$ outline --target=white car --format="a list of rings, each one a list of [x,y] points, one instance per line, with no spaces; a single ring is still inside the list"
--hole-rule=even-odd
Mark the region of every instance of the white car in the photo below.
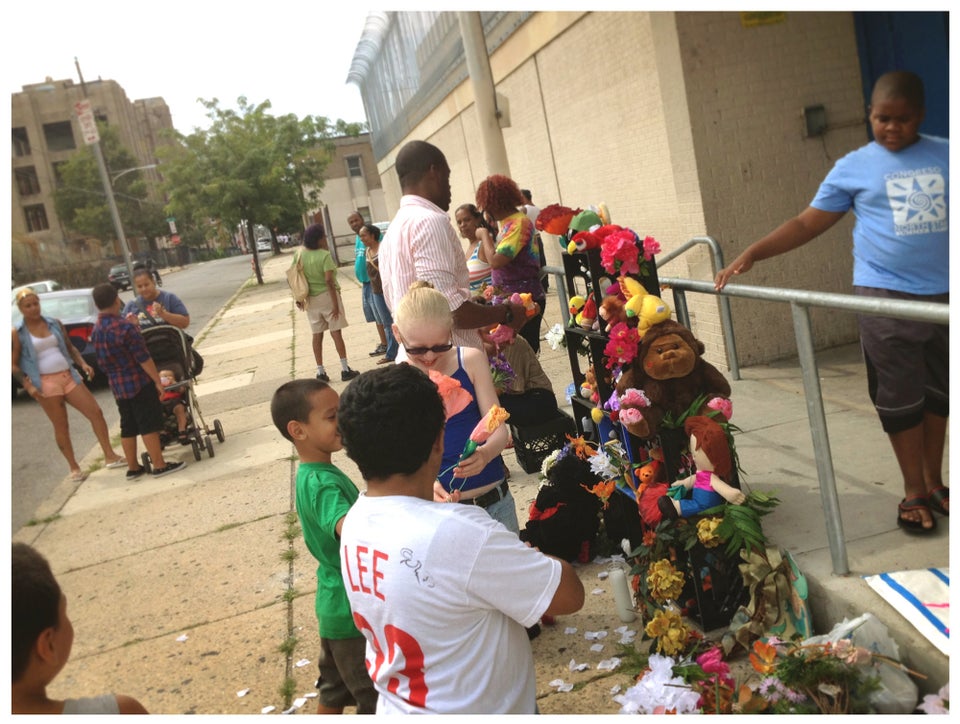
[[[26,288],[30,288],[38,294],[48,292],[61,290],[62,288],[61,284],[53,280],[43,280],[24,285],[19,286],[12,288],[12,302],[15,302],[17,293]]]
[[[258,252],[268,252],[272,251],[272,244],[271,239],[267,238],[261,238],[256,240],[256,247]]]

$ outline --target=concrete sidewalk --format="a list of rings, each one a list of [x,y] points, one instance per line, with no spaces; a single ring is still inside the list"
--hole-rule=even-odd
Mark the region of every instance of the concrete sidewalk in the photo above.
[[[164,456],[188,462],[185,471],[156,480],[125,481],[123,470],[96,469],[81,486],[62,485],[33,517],[43,523],[16,531],[13,539],[31,543],[47,556],[65,591],[76,633],[71,661],[50,689],[53,697],[114,691],[135,696],[153,713],[259,713],[270,705],[277,714],[315,687],[318,640],[314,611],[315,565],[301,538],[294,505],[295,452],[270,422],[269,403],[274,390],[288,379],[315,375],[308,324],[292,303],[284,273],[291,260],[287,253],[263,258],[264,285],[248,282],[195,339],[206,365],[195,387],[206,426],[219,419],[227,437],[222,444],[213,439],[213,456],[195,462],[190,447],[168,446]],[[810,604],[818,634],[841,619],[870,611],[886,625],[899,644],[905,665],[930,677],[919,684],[922,691],[933,691],[948,680],[948,660],[860,579],[867,574],[948,565],[948,518],[941,518],[935,535],[908,538],[896,525],[896,503],[904,496],[892,452],[869,404],[857,347],[847,347],[819,354],[820,371],[851,574],[833,575],[799,369],[791,362],[747,368],[733,386],[734,421],[742,430],[737,443],[746,486],[775,493],[783,503],[763,521],[769,540],[792,553],[811,586]],[[618,706],[577,705],[578,693],[556,694],[547,685],[553,678],[572,678],[567,666],[572,653],[558,631],[547,631],[532,643],[538,664],[539,706],[543,713],[616,713]],[[375,368],[376,327],[362,321],[360,286],[345,267],[338,272],[350,326],[344,332],[351,367],[363,371]],[[620,626],[610,594],[594,596],[589,610],[564,618],[564,625],[583,629]],[[538,475],[524,475],[510,449],[505,453],[521,523],[537,491]],[[566,350],[542,346],[541,361],[561,400],[570,377]],[[333,340],[325,339],[324,359],[334,388],[342,392]],[[362,480],[352,462],[342,452],[333,459],[355,482]],[[593,564],[580,568],[590,600],[598,568]],[[555,302],[545,315],[544,330],[561,319]],[[85,468],[101,460],[95,450],[82,462]],[[609,680],[587,685],[603,688],[606,701]],[[312,701],[296,712],[316,711]]]

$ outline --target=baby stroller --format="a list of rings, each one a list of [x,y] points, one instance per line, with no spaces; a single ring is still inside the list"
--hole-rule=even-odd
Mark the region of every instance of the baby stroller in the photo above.
[[[192,338],[182,330],[170,325],[140,326],[149,352],[159,370],[168,369],[177,375],[178,382],[165,389],[182,393],[179,402],[185,406],[187,425],[183,435],[192,447],[195,460],[200,461],[204,450],[212,458],[215,454],[210,433],[215,434],[219,442],[223,442],[225,437],[221,421],[214,419],[212,430],[205,425],[193,386],[194,381],[202,368],[202,360],[192,348]],[[181,438],[172,408],[164,405],[164,428],[160,434],[161,445],[164,446]],[[142,455],[142,464],[147,471],[151,471],[151,463],[148,455],[145,451]]]

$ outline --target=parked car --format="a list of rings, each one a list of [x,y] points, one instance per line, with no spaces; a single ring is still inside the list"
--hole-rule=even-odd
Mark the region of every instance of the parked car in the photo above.
[[[55,318],[62,322],[70,339],[83,358],[95,371],[94,382],[101,382],[104,378],[97,365],[95,352],[90,337],[98,316],[98,311],[94,302],[91,288],[84,288],[38,293],[42,314],[47,317]],[[12,308],[12,323],[14,327],[20,324],[23,317],[15,303]],[[14,395],[18,391],[19,385],[14,379]]]
[[[15,301],[17,293],[23,289],[28,288],[33,289],[38,295],[45,292],[60,290],[62,287],[60,283],[53,280],[42,280],[19,286],[13,288],[11,297],[12,301]]]
[[[268,252],[272,251],[272,243],[270,238],[260,238],[256,240],[256,247],[258,252]]]
[[[111,268],[108,274],[108,280],[118,291],[122,291],[132,288],[132,283],[128,272],[126,263],[122,263],[116,265]],[[141,267],[145,267],[150,270],[157,285],[162,287],[162,279],[155,262],[151,257],[143,260],[133,260],[133,269],[135,270]]]

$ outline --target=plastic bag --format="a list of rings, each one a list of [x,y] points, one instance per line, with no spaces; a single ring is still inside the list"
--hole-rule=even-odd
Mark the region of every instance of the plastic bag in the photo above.
[[[802,643],[813,644],[834,643],[846,638],[855,645],[899,662],[899,646],[889,634],[885,625],[868,612],[852,620],[846,619],[835,625],[828,634],[808,638]],[[880,689],[870,695],[869,700],[875,711],[882,714],[910,714],[915,712],[919,697],[918,687],[906,672],[891,663],[875,660],[870,664],[874,673],[879,677]]]

